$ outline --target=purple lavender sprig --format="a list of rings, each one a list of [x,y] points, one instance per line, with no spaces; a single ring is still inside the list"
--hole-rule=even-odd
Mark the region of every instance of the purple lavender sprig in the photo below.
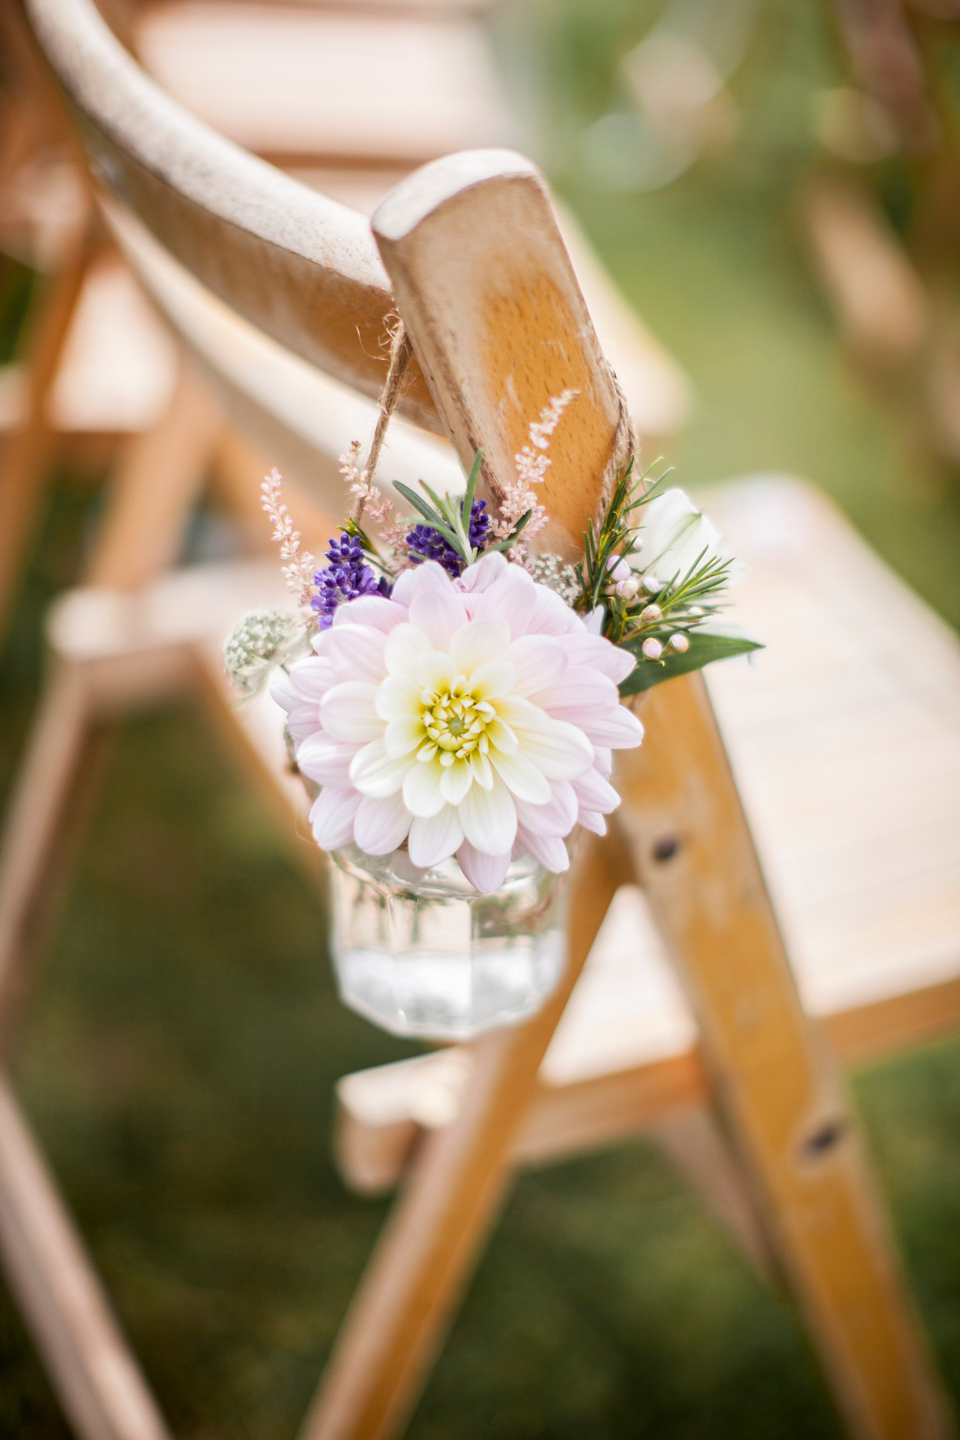
[[[463,556],[431,525],[419,524],[406,536],[406,543],[413,563],[421,563],[424,559],[438,562],[453,579],[461,574],[465,564]],[[486,512],[486,500],[473,501],[468,531],[469,543],[478,554],[485,548],[490,533],[490,519]]]
[[[343,530],[338,540],[331,538],[326,555],[331,564],[314,574],[315,592],[310,602],[312,609],[319,614],[319,630],[329,629],[338,605],[365,595],[389,595],[391,587],[384,578],[378,579],[373,570],[365,561],[363,545],[358,537]]]

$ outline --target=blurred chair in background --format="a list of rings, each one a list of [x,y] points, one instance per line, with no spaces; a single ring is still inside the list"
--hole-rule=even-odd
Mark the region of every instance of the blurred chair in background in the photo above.
[[[748,1171],[719,1137],[705,1104],[711,1091],[691,1020],[669,979],[634,889],[624,890],[533,1088],[565,994],[532,1025],[451,1054],[344,1084],[343,1158],[353,1177],[369,1185],[371,1145],[378,1185],[395,1177],[421,1124],[431,1128],[397,1219],[355,1310],[310,1435],[365,1434],[365,1406],[379,1407],[384,1435],[408,1404],[513,1160],[551,1158],[679,1115],[674,1146],[758,1264],[773,1250],[789,1271],[855,1434],[893,1439],[950,1433],[912,1331],[865,1180],[854,1128],[793,998],[746,832],[697,688],[680,684],[652,702],[639,784],[626,792],[623,853],[592,853],[580,883],[573,959],[582,962],[614,890],[640,880],[693,990],[707,1061]],[[744,617],[769,639],[773,661],[760,685],[733,670],[713,683],[731,752],[788,924],[803,987],[848,1057],[942,1031],[960,1017],[954,886],[960,868],[942,819],[960,769],[960,668],[954,643],[807,487],[781,481],[734,486],[716,504],[738,549],[753,567]],[[168,102],[118,48],[85,0],[35,0],[46,50],[84,118],[110,226],[138,275],[214,388],[223,411],[312,483],[320,502],[337,510],[335,451],[370,418],[385,368],[380,344],[393,297],[363,220],[240,153]],[[153,468],[118,486],[99,544],[98,582],[64,598],[51,615],[52,678],[10,819],[0,874],[3,1003],[10,1008],[45,900],[50,857],[69,810],[85,736],[99,718],[200,680],[218,716],[288,814],[305,803],[286,768],[277,715],[269,699],[238,713],[224,687],[218,644],[239,611],[277,596],[272,568],[225,566],[158,575],[186,508],[185,468],[158,451]],[[8,1093],[0,1117],[0,1220],[13,1281],[81,1433],[115,1433],[134,1396],[140,1434],[156,1436],[163,1427],[108,1313],[88,1265]],[[731,919],[756,905],[763,939],[724,944],[720,971],[682,916],[710,898],[705,875],[741,864]],[[398,424],[388,469],[457,477],[449,450]],[[435,403],[415,372],[401,402],[408,419],[440,429]],[[907,866],[896,839],[905,829],[941,862],[934,874]],[[692,774],[725,800],[714,817],[686,808]],[[543,264],[566,273],[548,211],[541,212]],[[879,895],[863,878],[866,843],[888,864]],[[504,244],[483,229],[485,191],[474,186],[477,246]],[[894,753],[903,786],[888,798],[883,784]],[[140,571],[136,583],[113,583],[112,570]],[[96,1361],[105,1348],[116,1361],[109,1376]]]
[[[800,188],[800,208],[809,247],[822,285],[835,311],[842,338],[860,375],[887,404],[894,403],[911,449],[931,469],[955,473],[960,465],[960,301],[954,276],[960,239],[960,147],[951,71],[960,11],[950,0],[917,0],[909,5],[878,0],[857,4],[835,0],[837,32],[849,82],[821,96],[817,133],[826,157]],[[898,211],[896,229],[889,216]]]

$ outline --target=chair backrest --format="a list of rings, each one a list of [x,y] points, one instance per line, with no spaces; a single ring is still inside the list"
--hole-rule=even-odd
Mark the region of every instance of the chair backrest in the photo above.
[[[110,31],[91,0],[27,0],[28,13],[48,60],[75,110],[96,180],[183,268],[248,321],[309,362],[368,396],[378,392],[385,373],[383,339],[394,298],[368,224],[360,215],[321,197],[234,146],[182,111],[147,78]],[[409,417],[434,430],[446,429],[464,460],[482,443],[486,452],[483,483],[494,499],[514,477],[513,456],[525,440],[527,426],[549,399],[572,383],[582,392],[575,435],[551,468],[543,497],[557,522],[543,538],[552,548],[573,553],[593,512],[615,448],[624,441],[625,415],[556,226],[546,188],[533,165],[511,152],[475,152],[429,166],[399,187],[397,201],[383,206],[380,245],[385,253],[432,208],[480,186],[489,197],[490,213],[480,235],[451,233],[442,243],[474,257],[489,246],[483,318],[470,265],[460,283],[448,249],[438,256],[437,281],[448,314],[460,313],[467,333],[488,347],[484,363],[491,387],[477,412],[478,391],[444,410],[443,422],[422,374],[415,367],[400,403]],[[504,324],[521,291],[532,323]],[[430,376],[433,394],[453,395],[451,376],[438,371]],[[461,350],[468,371],[480,373]]]
[[[32,26],[78,121],[95,179],[115,200],[135,214],[160,243],[213,293],[285,347],[366,395],[378,395],[387,369],[382,340],[393,303],[390,286],[365,217],[315,193],[216,134],[173,102],[144,73],[116,38],[91,0],[37,0],[27,6]],[[442,430],[429,390],[414,364],[401,401],[402,412],[428,429]]]

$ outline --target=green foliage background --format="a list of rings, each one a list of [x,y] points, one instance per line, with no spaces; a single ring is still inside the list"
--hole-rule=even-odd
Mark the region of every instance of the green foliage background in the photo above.
[[[199,714],[187,708],[132,720],[113,736],[86,840],[39,983],[15,1066],[20,1092],[173,1429],[186,1440],[273,1440],[293,1434],[387,1206],[355,1199],[343,1190],[329,1161],[332,1084],[342,1072],[410,1052],[339,1007],[326,966],[323,911],[270,820]],[[800,472],[829,489],[880,551],[956,625],[960,620],[960,500],[954,479],[922,471],[904,442],[900,416],[867,398],[847,368],[799,247],[792,195],[812,155],[810,103],[818,88],[837,82],[838,64],[825,14],[801,3],[768,3],[736,88],[744,122],[734,152],[658,193],[638,196],[597,191],[577,163],[578,134],[612,103],[614,59],[647,30],[654,8],[625,0],[533,0],[500,16],[498,39],[547,164],[632,301],[694,379],[699,408],[672,458],[685,485],[761,468]],[[838,1433],[829,1400],[789,1302],[761,1285],[646,1144],[637,1143],[519,1178],[409,1431],[412,1440],[540,1440],[722,1439],[823,1440]],[[854,1078],[853,1089],[923,1318],[951,1393],[960,1396],[960,1044],[948,1044],[888,1062]],[[40,614],[51,595],[77,574],[96,503],[82,476],[60,475],[0,667],[0,785],[8,792],[40,680]],[[0,1436],[49,1440],[67,1433],[13,1306],[0,1294]],[[12,346],[29,293],[29,277],[8,265],[2,279],[3,344]]]

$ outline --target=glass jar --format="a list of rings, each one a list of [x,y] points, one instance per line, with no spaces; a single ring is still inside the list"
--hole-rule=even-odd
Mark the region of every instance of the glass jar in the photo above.
[[[562,877],[548,873],[528,855],[511,863],[501,888],[489,895],[477,895],[453,859],[425,871],[413,866],[405,849],[383,857],[370,857],[351,845],[332,853],[330,876],[332,907],[332,954],[340,993],[344,1003],[381,1027],[396,1034],[441,1040],[467,1040],[488,1029],[518,1023],[538,1011],[559,983],[565,960]]]

